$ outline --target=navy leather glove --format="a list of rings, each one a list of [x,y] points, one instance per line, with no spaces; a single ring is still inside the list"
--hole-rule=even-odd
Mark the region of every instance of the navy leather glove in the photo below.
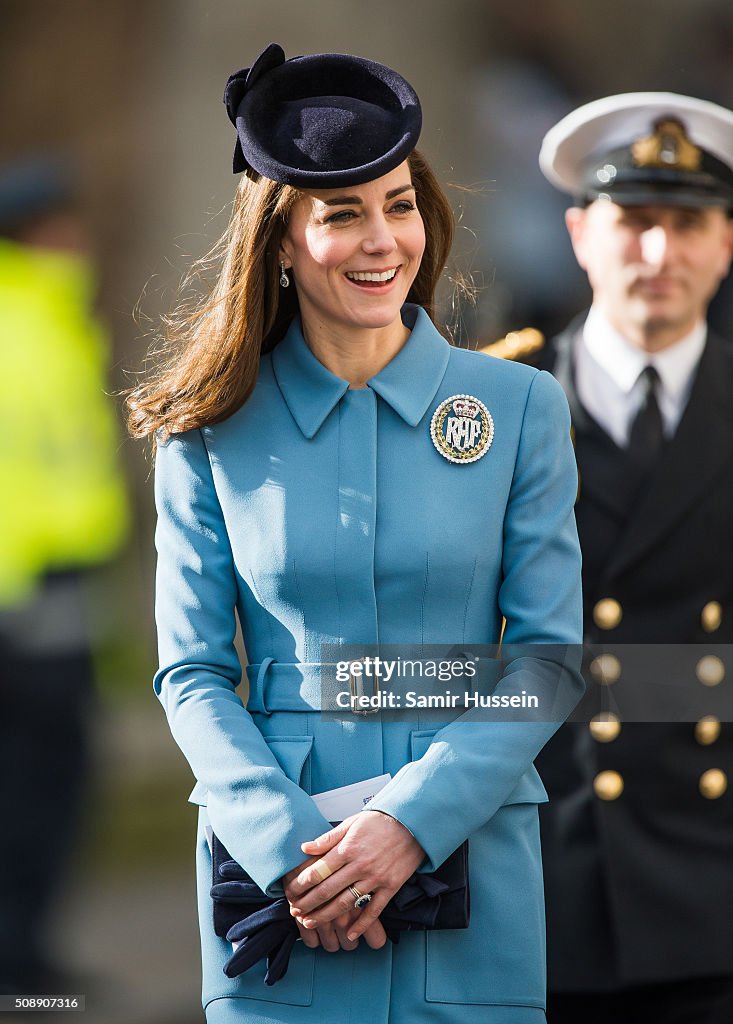
[[[231,978],[243,973],[263,958],[267,958],[267,969],[264,981],[270,987],[285,975],[293,947],[299,935],[297,924],[291,915],[289,902],[283,897],[271,902],[267,907],[250,914],[228,930],[226,937],[228,941],[239,944],[224,968],[224,973]]]
[[[214,907],[214,929],[217,935],[239,945],[224,967],[224,972],[230,979],[243,973],[262,959],[267,959],[266,985],[271,986],[285,975],[292,950],[299,934],[296,922],[291,915],[288,902],[284,897],[274,900],[266,895],[236,861],[232,859],[221,842],[213,835],[212,848],[213,874],[214,883],[210,891]]]
[[[225,938],[230,928],[249,914],[269,906],[273,901],[256,884],[238,863],[232,859],[218,839],[214,835],[213,844],[213,875],[214,883],[210,891],[214,906],[213,916],[215,933],[220,937]]]

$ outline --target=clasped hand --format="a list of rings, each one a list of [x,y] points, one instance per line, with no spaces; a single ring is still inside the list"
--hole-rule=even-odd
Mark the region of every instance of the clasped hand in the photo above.
[[[365,810],[346,819],[333,829],[301,846],[308,859],[283,877],[284,892],[305,944],[310,947],[321,945],[329,951],[356,948],[361,935],[371,948],[380,948],[387,941],[379,916],[393,896],[425,859],[424,850],[405,826],[384,812]],[[361,893],[373,893],[371,902],[362,910],[354,908],[355,897],[348,887],[353,886]],[[324,880],[324,865],[330,872]]]

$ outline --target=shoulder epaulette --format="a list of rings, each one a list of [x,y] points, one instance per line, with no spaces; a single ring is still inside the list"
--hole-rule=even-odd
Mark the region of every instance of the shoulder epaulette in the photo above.
[[[533,328],[526,328],[521,330],[509,332],[505,337],[478,349],[482,353],[499,358],[511,360],[522,360],[542,349],[545,343],[545,337],[541,332]]]

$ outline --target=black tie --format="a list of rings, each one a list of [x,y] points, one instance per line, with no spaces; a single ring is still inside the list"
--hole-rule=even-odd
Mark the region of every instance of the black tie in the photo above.
[[[631,425],[629,437],[629,455],[640,468],[647,469],[651,468],[657,460],[664,441],[663,423],[657,399],[657,390],[660,383],[659,374],[653,366],[647,365],[639,376],[638,380],[644,388],[641,406]]]

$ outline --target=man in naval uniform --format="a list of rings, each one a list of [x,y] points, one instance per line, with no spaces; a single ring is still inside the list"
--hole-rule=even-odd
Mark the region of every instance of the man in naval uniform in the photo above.
[[[565,217],[575,255],[592,285],[593,306],[554,341],[543,363],[564,385],[572,410],[580,483],[577,517],[584,562],[585,636],[589,645],[658,645],[646,651],[669,652],[671,644],[712,645],[733,643],[733,340],[716,337],[706,328],[706,308],[729,269],[733,245],[733,113],[708,102],[668,93],[639,93],[607,97],[574,110],[545,136],[539,162],[549,182],[575,198]],[[608,713],[564,727],[537,762],[551,797],[541,820],[547,896],[549,1024],[673,1024],[733,1021],[733,725],[703,712],[716,687],[733,687],[733,672],[720,655],[700,649],[686,680],[697,712],[672,723],[661,704],[658,724],[640,724]],[[611,691],[624,681],[624,656],[606,653],[591,663],[591,673]]]

